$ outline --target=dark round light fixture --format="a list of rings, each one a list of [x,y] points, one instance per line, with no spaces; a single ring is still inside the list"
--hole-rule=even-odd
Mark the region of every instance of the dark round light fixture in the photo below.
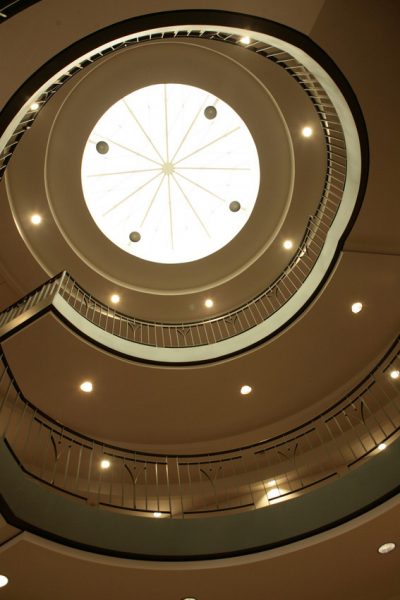
[[[229,210],[230,208],[231,212],[237,212],[240,210],[241,206],[240,202],[236,201],[232,201],[229,205]]]
[[[139,242],[141,238],[140,232],[134,231],[130,233],[129,236],[130,241],[135,242]]]
[[[210,120],[214,119],[217,115],[217,109],[212,105],[208,106],[204,109],[204,114],[206,118]]]
[[[109,146],[107,142],[103,141],[99,141],[96,145],[96,149],[99,154],[107,154],[109,150]]]

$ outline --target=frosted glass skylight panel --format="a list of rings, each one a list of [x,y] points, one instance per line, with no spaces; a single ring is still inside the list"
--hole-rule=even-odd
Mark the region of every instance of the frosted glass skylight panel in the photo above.
[[[97,123],[90,135],[84,150],[82,164],[82,187],[88,209],[96,224],[107,238],[123,250],[139,258],[160,263],[182,263],[197,260],[212,254],[226,245],[239,233],[249,219],[257,198],[260,179],[258,154],[252,137],[245,123],[230,106],[210,93],[192,86],[177,84],[157,84],[137,90],[111,106]]]

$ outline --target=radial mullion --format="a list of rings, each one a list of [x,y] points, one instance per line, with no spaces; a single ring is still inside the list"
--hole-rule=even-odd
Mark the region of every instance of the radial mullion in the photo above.
[[[248,171],[252,170],[250,168],[232,167],[203,167],[196,166],[192,167],[175,167],[175,170],[213,170],[232,171]]]
[[[202,227],[209,238],[211,238],[211,236],[201,218],[193,206],[183,189],[173,174],[172,177],[175,183],[181,192],[184,198]]]
[[[240,130],[240,126],[238,126],[215,139],[202,146],[196,150],[187,155],[174,163],[175,166],[190,157],[218,142],[227,137],[233,133],[239,130]]]
[[[110,143],[138,156],[150,162],[157,164],[161,168],[163,163],[161,163],[155,160],[148,157],[141,153],[136,151],[131,148],[113,140],[110,138],[105,136],[101,136],[101,139],[110,142]]]
[[[156,168],[155,166],[155,168],[143,169],[139,169],[124,171],[113,172],[107,173],[102,173],[87,175],[87,178],[98,177],[114,176],[116,175],[131,174],[147,172],[161,171],[161,167]]]
[[[169,174],[168,177],[168,202],[169,214],[170,228],[171,248],[173,251],[174,247],[173,224],[172,206],[171,191],[170,179],[171,179]]]
[[[136,123],[143,134],[151,145],[154,150],[161,160],[164,163],[164,159],[158,150],[150,137],[147,133],[140,121],[136,116],[132,109],[128,104],[124,98],[123,102],[132,117]]]
[[[210,190],[201,185],[189,178],[185,176],[178,172],[176,174],[180,177],[184,179],[200,189],[201,189],[219,200],[226,204],[227,200],[216,194]]]
[[[202,103],[198,111],[192,121],[189,127],[183,137],[179,145],[172,158],[171,157],[171,162],[173,163],[176,157],[187,138],[194,126],[205,104],[207,103],[209,96],[207,96],[207,97]]]
[[[140,225],[141,229],[143,227],[149,213],[152,207],[160,189],[161,189],[162,184],[164,181],[166,176],[167,175],[163,174],[162,178],[150,202],[142,221]]]
[[[163,87],[164,89],[164,104],[165,126],[165,134],[166,156],[166,162],[169,163],[169,141],[168,120],[168,104],[167,91],[167,87],[165,83]]]
[[[156,174],[156,175],[146,182],[140,186],[135,190],[129,194],[112,207],[107,210],[102,216],[104,217],[117,208],[126,201],[137,193],[162,174],[161,170],[160,172]]]

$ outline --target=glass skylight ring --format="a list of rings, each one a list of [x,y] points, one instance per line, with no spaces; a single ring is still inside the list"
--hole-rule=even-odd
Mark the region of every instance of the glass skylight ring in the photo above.
[[[229,243],[244,226],[250,217],[257,198],[260,182],[260,167],[256,146],[248,128],[239,115],[226,103],[212,94],[197,87],[181,84],[156,84],[136,90],[111,106],[99,120],[90,135],[84,151],[82,163],[82,186],[87,207],[97,226],[111,241],[125,251],[139,258],[160,263],[178,263],[189,262],[209,256]]]

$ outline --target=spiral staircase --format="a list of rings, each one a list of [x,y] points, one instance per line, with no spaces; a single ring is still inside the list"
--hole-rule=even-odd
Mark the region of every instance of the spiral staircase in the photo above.
[[[393,111],[400,94],[395,78],[397,4],[324,0],[234,3],[152,2],[140,6],[121,0],[100,9],[96,2],[21,1],[0,3],[1,106],[0,123],[0,328],[1,350],[0,379],[0,572],[10,580],[0,591],[4,598],[107,598],[128,594],[145,599],[187,600],[297,597],[395,600],[400,597],[398,548],[388,555],[377,552],[383,543],[399,544],[400,368],[398,331],[399,249],[397,187],[397,123]],[[257,200],[245,223],[230,242],[198,260],[170,262],[143,260],[137,250],[149,230],[122,239],[128,251],[110,240],[93,221],[80,172],[85,145],[107,181],[119,174],[106,172],[114,151],[120,164],[139,149],[125,146],[124,126],[115,127],[106,142],[93,137],[99,120],[108,108],[133,91],[162,83],[197,87],[226,102],[243,119],[257,147],[260,175]],[[164,223],[172,234],[181,204],[206,231],[218,213],[196,212],[190,202],[225,201],[219,229],[246,206],[246,186],[239,201],[240,181],[231,173],[225,199],[209,173],[219,167],[217,154],[210,163],[189,162],[232,132],[212,133],[224,113],[218,102],[211,119],[199,109],[175,154],[199,126],[184,172],[168,156],[168,113],[177,109],[164,84],[167,156],[149,159],[160,173],[128,189],[126,180],[96,190],[129,190],[119,197],[118,205],[160,176],[170,208],[157,225],[153,246],[163,239]],[[150,153],[152,121],[134,131]],[[161,182],[145,215],[158,205]],[[92,141],[105,143],[104,157]],[[235,151],[233,141],[223,159]]]

